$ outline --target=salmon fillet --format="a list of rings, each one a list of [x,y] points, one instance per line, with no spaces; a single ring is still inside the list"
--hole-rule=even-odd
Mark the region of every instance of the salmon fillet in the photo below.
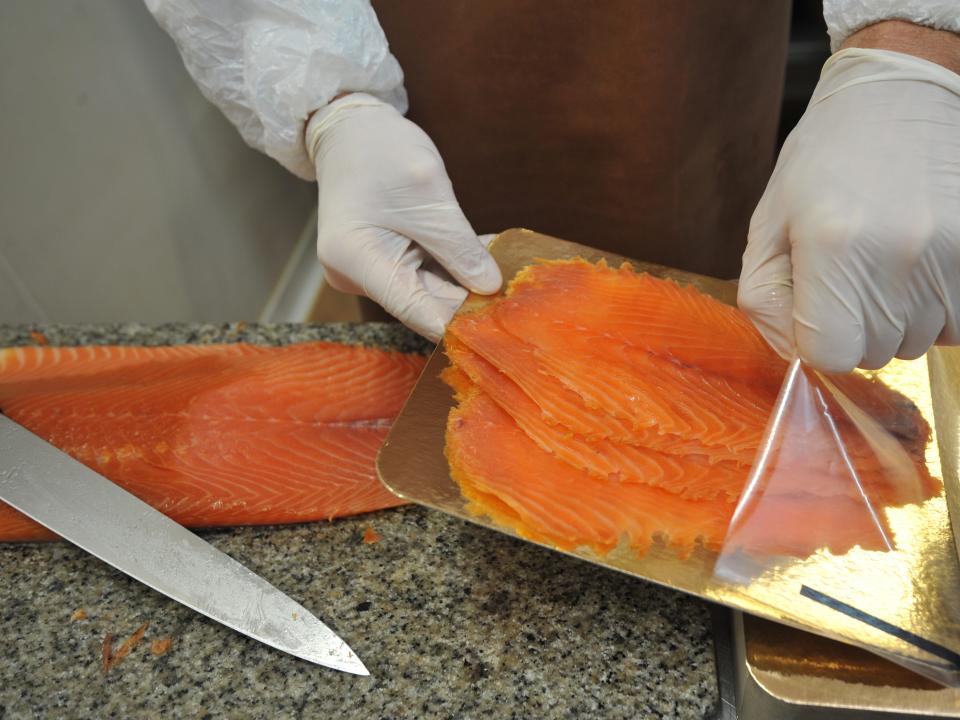
[[[642,553],[657,535],[685,554],[699,543],[718,549],[745,484],[778,397],[787,364],[766,345],[752,324],[737,310],[689,287],[600,263],[573,260],[541,263],[520,271],[503,296],[476,311],[456,316],[443,340],[451,365],[443,377],[457,392],[458,404],[448,419],[446,452],[452,473],[474,513],[487,515],[522,535],[567,548],[585,545],[603,553],[622,542]],[[842,453],[833,434],[811,432],[802,445],[775,448],[777,483],[760,489],[749,528],[738,532],[737,542],[754,551],[808,554],[821,547],[843,553],[855,545],[883,550],[890,535],[881,508],[926,500],[940,492],[940,482],[928,473],[922,456],[931,432],[916,406],[878,381],[854,375],[829,378],[861,409],[866,420],[890,433],[881,444],[860,434],[850,416],[815,377],[810,377],[844,442]]]
[[[238,344],[155,347],[102,346],[69,348],[40,347],[0,349],[0,411],[187,527],[197,527],[314,521],[402,505],[375,477],[375,456],[426,361],[420,356],[321,342],[275,347]],[[0,541],[52,538],[52,533],[0,503]]]

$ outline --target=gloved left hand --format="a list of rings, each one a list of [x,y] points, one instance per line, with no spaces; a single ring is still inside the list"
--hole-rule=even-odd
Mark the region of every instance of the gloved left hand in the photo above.
[[[819,370],[837,372],[884,366],[892,357],[918,358],[934,343],[960,344],[960,77],[943,66],[904,54],[879,50],[851,49],[839,52],[827,62],[807,111],[784,145],[770,182],[752,218],[739,287],[739,303],[774,347],[786,358],[795,353]]]
[[[465,288],[488,295],[499,290],[502,280],[499,268],[459,207],[439,153],[427,134],[390,105],[368,95],[357,93],[338,99],[314,114],[306,130],[307,149],[316,166],[318,186],[318,256],[331,286],[345,292],[368,296],[413,330],[436,342],[452,316],[468,294]]]

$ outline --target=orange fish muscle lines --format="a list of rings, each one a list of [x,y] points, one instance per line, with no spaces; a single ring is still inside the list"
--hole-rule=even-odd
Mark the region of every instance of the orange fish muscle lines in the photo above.
[[[584,545],[605,553],[624,540],[642,554],[658,536],[681,554],[690,554],[698,544],[719,550],[776,401],[786,367],[741,312],[690,287],[607,264],[572,260],[531,265],[518,273],[502,298],[453,319],[443,342],[451,364],[442,377],[456,391],[457,405],[449,416],[445,450],[452,473],[473,512],[484,515],[524,536],[570,549]],[[750,539],[765,550],[804,555],[824,546],[841,553],[858,544],[874,548],[877,530],[864,520],[858,488],[844,478],[845,464],[798,465],[785,474],[790,480],[769,503],[781,517],[821,517],[820,533],[804,533],[804,526],[760,528]],[[940,483],[928,474],[922,456],[931,428],[908,400],[879,382],[853,375],[835,379],[840,388],[901,441],[916,465],[917,476],[907,488],[885,473],[864,439],[845,425],[839,428],[863,486],[885,506],[921,501],[939,493]],[[836,446],[809,447],[811,455],[837,454]]]

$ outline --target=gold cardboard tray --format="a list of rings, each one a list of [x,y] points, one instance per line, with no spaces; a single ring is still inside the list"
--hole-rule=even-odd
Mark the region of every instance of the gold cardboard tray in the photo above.
[[[942,658],[960,657],[960,631],[953,608],[960,602],[960,570],[944,494],[921,505],[887,510],[899,550],[883,553],[854,550],[840,557],[822,553],[795,561],[757,578],[749,587],[725,585],[714,577],[715,554],[701,547],[684,560],[660,542],[640,558],[632,550],[619,548],[602,557],[586,547],[568,551],[569,555],[766,618],[881,653],[911,659],[960,676],[960,664]],[[517,535],[487,518],[470,514],[456,484],[451,479],[443,452],[445,424],[453,403],[452,392],[439,378],[448,363],[441,344],[435,351],[377,457],[379,479],[397,496],[506,534]],[[938,401],[935,419],[926,359],[910,362],[895,361],[880,373],[883,380],[911,398],[934,428],[934,438],[926,456],[932,473],[942,477],[939,447],[950,450],[943,467],[947,487],[957,487],[957,412],[960,407],[960,386],[946,381],[950,367],[956,372],[960,364],[937,363],[940,375],[933,374]],[[591,261],[606,259],[609,263],[631,262],[637,270],[691,284],[728,304],[735,302],[736,290],[732,283],[632,260],[522,229],[503,231],[490,246],[507,282],[523,267],[540,259],[584,258]],[[799,589],[806,584],[835,597],[854,598],[853,607],[867,609],[882,620],[879,627],[802,596]],[[470,296],[461,312],[491,301],[488,297]],[[888,582],[891,577],[910,577],[910,591],[904,598],[903,585]],[[941,438],[940,426],[952,428],[952,437]],[[901,630],[892,635],[882,624]],[[931,644],[944,652],[929,653]]]

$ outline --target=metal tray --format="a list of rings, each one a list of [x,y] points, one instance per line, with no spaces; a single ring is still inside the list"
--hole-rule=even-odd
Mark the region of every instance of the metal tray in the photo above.
[[[862,649],[718,606],[713,606],[714,633],[721,703],[716,720],[925,720],[960,718],[960,691],[946,688]]]
[[[918,637],[951,653],[960,653],[960,628],[951,622],[948,606],[960,588],[960,566],[943,493],[922,505],[888,510],[895,534],[911,539],[903,550],[880,554],[855,549],[842,556],[817,555],[790,563],[773,577],[762,576],[749,587],[732,587],[719,582],[714,575],[715,554],[700,547],[683,560],[659,542],[642,557],[621,547],[602,557],[586,547],[568,551],[569,555],[776,621],[874,651],[930,662],[941,662],[909,638]],[[452,392],[439,378],[448,363],[441,343],[431,358],[380,452],[377,464],[380,480],[400,497],[503,533],[517,535],[489,519],[471,514],[450,475],[443,451],[446,419],[453,404]],[[932,473],[941,476],[940,449],[949,451],[943,466],[946,487],[956,487],[957,417],[960,387],[949,370],[960,368],[960,363],[938,362],[933,387],[939,395],[935,419],[926,359],[910,362],[894,362],[880,373],[885,382],[912,398],[936,431],[927,458]],[[518,229],[502,232],[490,246],[507,282],[521,268],[540,259],[582,258],[620,264],[625,258],[526,230]],[[839,577],[846,581],[845,592],[853,588],[857,608],[867,608],[903,633],[892,633],[802,596],[799,591],[803,584],[828,591]],[[735,286],[731,283],[632,260],[635,269],[689,283],[723,301],[735,302]],[[914,589],[905,603],[891,596],[885,603],[891,572],[909,572]],[[490,301],[489,297],[470,296],[461,312]],[[952,428],[953,436],[941,439],[940,426]]]

